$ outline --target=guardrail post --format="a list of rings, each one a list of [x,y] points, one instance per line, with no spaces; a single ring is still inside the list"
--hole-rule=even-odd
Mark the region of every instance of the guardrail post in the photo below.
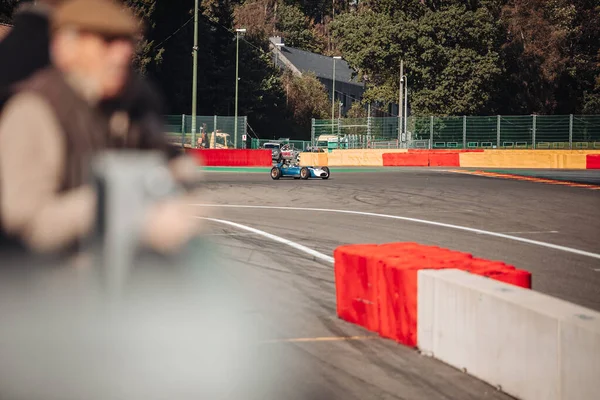
[[[497,117],[497,148],[500,148],[501,138],[501,117],[499,114]]]
[[[433,147],[433,141],[434,123],[434,116],[431,116],[430,119],[430,139],[429,148],[432,149]]]
[[[569,123],[569,149],[572,149],[573,137],[573,114],[570,114]]]
[[[367,119],[367,143],[370,143],[371,141],[371,126],[372,122],[371,111],[371,104],[369,101],[368,105],[367,114],[368,112]]]
[[[313,117],[311,120],[311,146],[315,146],[315,120]]]
[[[216,148],[217,132],[217,119],[218,119],[216,115],[214,115],[213,128],[213,133],[211,141],[214,145]],[[213,148],[215,147],[210,147]]]
[[[466,116],[463,116],[463,149],[466,149],[467,133],[467,123]]]
[[[244,115],[243,120],[244,127],[242,131],[242,135],[244,135],[247,139],[247,126],[248,128],[247,120],[247,116],[245,116]],[[247,148],[247,140],[242,140],[242,148],[245,149]]]
[[[532,149],[535,149],[536,147],[536,116],[534,113],[533,117],[533,121],[532,138]]]
[[[185,145],[185,114],[182,114],[181,131],[182,136],[181,137],[182,143],[182,147],[186,146]]]

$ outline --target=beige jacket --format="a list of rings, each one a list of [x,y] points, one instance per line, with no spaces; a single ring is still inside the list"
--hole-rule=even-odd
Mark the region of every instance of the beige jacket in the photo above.
[[[60,250],[75,239],[82,238],[92,230],[96,212],[96,195],[92,186],[84,186],[60,194],[59,189],[64,168],[65,151],[61,127],[53,111],[44,98],[32,93],[22,93],[14,96],[6,105],[0,117],[0,219],[7,233],[17,236],[35,252],[52,252]],[[197,233],[198,220],[190,217],[192,213],[185,204],[196,202],[196,197],[193,193],[190,198],[181,198],[158,205],[148,213],[143,239],[145,244],[161,252],[176,251],[178,247]],[[172,168],[175,176],[184,179],[197,179],[193,162],[185,158],[174,161]],[[88,90],[85,97],[93,103],[94,97]],[[79,91],[84,94],[83,87],[78,87]]]

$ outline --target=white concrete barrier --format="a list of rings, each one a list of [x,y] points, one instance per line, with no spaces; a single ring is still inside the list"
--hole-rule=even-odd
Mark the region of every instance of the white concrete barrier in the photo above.
[[[418,346],[421,351],[484,381],[519,399],[526,400],[583,400],[600,398],[600,313],[536,292],[458,270],[420,270],[418,277]]]

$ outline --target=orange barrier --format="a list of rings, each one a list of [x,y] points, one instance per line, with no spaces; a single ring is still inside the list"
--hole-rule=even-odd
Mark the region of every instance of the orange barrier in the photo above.
[[[486,150],[482,153],[460,153],[460,167],[485,168],[528,168],[567,169],[586,169],[586,162],[587,156],[599,154],[597,150]]]
[[[385,245],[365,244],[341,246],[334,251],[334,267],[338,316],[346,321],[357,324],[386,338],[390,338],[408,346],[415,347],[417,343],[417,272],[421,269],[459,269],[525,288],[531,288],[531,274],[527,271],[517,269],[513,266],[496,261],[490,261],[473,257],[472,255],[433,246],[427,246],[414,243],[390,243]]]
[[[586,157],[586,169],[600,169],[600,154],[588,154]]]
[[[302,166],[318,166],[322,167],[324,166],[328,166],[328,153],[305,152],[301,152],[299,158],[299,164]]]
[[[469,153],[474,152],[481,153],[487,150],[482,149],[408,149],[409,154],[410,153],[419,153],[426,152],[430,153],[434,152],[439,153]]]
[[[387,153],[383,154],[383,166],[431,166],[456,167],[460,166],[459,151],[428,150],[427,151],[410,149],[408,153]]]
[[[328,153],[328,166],[362,166],[379,167],[383,166],[383,161],[382,157],[384,153],[407,153],[407,149],[349,149],[343,150],[339,149],[335,149],[330,153]]]

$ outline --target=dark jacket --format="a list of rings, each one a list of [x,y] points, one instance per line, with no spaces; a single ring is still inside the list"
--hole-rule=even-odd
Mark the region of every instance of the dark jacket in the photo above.
[[[28,6],[20,10],[15,14],[14,25],[10,32],[0,42],[0,109],[9,97],[11,86],[29,77],[35,72],[50,64],[49,47],[49,24],[48,17],[45,12],[34,7]]]

